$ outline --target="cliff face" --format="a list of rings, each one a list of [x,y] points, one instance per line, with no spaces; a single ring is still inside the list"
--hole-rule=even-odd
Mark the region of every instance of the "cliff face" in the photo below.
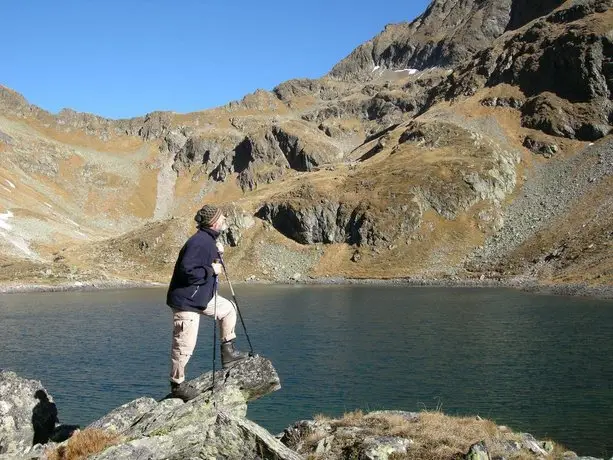
[[[490,46],[494,40],[507,31],[518,29],[534,19],[548,14],[563,3],[563,0],[551,0],[543,2],[531,2],[524,0],[434,0],[424,13],[412,22],[388,25],[383,32],[354,50],[349,56],[338,63],[330,72],[331,76],[345,80],[365,80],[369,79],[375,67],[395,70],[406,69],[424,69],[430,67],[452,67],[471,57],[474,53]]]
[[[564,8],[536,20],[519,30],[507,33],[489,47],[478,53],[467,63],[460,65],[438,90],[438,99],[447,99],[475,93],[481,88],[507,84],[519,88],[526,98],[521,108],[523,127],[539,130],[554,136],[590,141],[600,139],[610,132],[610,117],[613,110],[611,99],[613,72],[611,61],[613,46],[610,26],[612,1],[603,0],[590,2],[567,2]]]
[[[613,6],[612,0],[524,1],[435,1],[413,22],[387,26],[381,34],[356,49],[321,79],[291,80],[213,110],[187,114],[157,112],[129,120],[110,120],[65,109],[55,116],[29,104],[22,96],[0,86],[0,279],[4,282],[56,282],[119,278],[167,280],[180,245],[192,230],[191,215],[205,201],[230,206],[232,228],[225,241],[235,246],[226,254],[240,276],[281,281],[302,276],[393,277],[465,277],[534,276],[541,280],[613,282],[611,236],[607,233],[610,202],[612,94]],[[548,257],[562,247],[569,258]],[[596,244],[598,257],[583,248]]]

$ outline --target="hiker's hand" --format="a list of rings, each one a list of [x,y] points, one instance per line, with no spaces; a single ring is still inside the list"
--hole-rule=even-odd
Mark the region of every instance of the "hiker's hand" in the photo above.
[[[220,275],[222,271],[222,267],[221,263],[215,262],[213,262],[212,265],[213,270],[215,274],[216,275]]]
[[[218,251],[221,256],[224,252],[224,248],[223,244],[219,241],[217,241],[216,244],[217,251]]]

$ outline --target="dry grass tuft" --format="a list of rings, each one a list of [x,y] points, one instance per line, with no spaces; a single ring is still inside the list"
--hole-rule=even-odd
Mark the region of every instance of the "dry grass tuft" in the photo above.
[[[84,459],[91,455],[101,452],[107,448],[120,442],[120,436],[103,430],[95,429],[86,429],[73,435],[64,446],[60,446],[46,455],[47,460],[79,460]]]
[[[332,425],[336,427],[345,426],[364,426],[365,419],[362,410],[356,410],[356,411],[345,413],[341,419],[332,422]]]
[[[482,420],[475,417],[450,417],[438,412],[422,412],[419,419],[419,423],[410,423],[400,424],[390,429],[390,434],[409,438],[413,440],[416,448],[411,450],[404,458],[409,459],[427,459],[438,460],[453,458],[457,455],[467,452],[469,447],[476,442],[484,441],[491,451],[494,440],[503,438],[494,422],[487,420]]]
[[[321,414],[316,414],[313,418],[314,421],[320,423],[327,422],[331,421],[331,418],[325,415],[320,413]]]
[[[522,450],[509,457],[504,448],[508,441],[520,441],[520,436],[507,429],[498,427],[495,422],[477,417],[460,417],[448,416],[439,411],[420,411],[418,419],[392,413],[364,414],[361,410],[346,413],[342,418],[332,420],[319,416],[320,420],[329,423],[333,430],[343,427],[360,427],[360,436],[391,436],[411,439],[414,443],[406,454],[394,454],[391,458],[398,460],[449,460],[462,458],[472,444],[484,441],[492,457],[502,455],[514,460],[532,459],[536,456]],[[564,451],[562,446],[554,444],[555,449],[548,458],[555,458]],[[313,433],[308,445],[315,446],[322,435]]]

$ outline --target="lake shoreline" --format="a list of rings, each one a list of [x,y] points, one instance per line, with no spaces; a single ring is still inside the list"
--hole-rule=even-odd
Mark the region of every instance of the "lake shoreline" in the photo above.
[[[560,284],[548,284],[540,283],[534,280],[516,279],[500,280],[486,279],[482,280],[474,279],[428,279],[402,278],[380,279],[367,279],[327,277],[328,278],[310,278],[286,281],[251,280],[247,281],[233,281],[233,285],[314,285],[318,286],[331,285],[358,285],[424,287],[475,288],[509,288],[537,294],[577,297],[586,297],[598,299],[613,299],[613,285],[588,285],[584,283]],[[0,294],[15,294],[19,293],[89,291],[140,288],[160,288],[168,284],[150,281],[120,280],[93,280],[86,282],[80,282],[66,283],[54,285],[17,283],[13,284],[0,284]]]

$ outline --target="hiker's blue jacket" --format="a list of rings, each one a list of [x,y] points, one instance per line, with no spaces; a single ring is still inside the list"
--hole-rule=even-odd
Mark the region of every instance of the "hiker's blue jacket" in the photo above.
[[[167,306],[181,310],[192,311],[197,310],[201,311],[205,309],[209,301],[213,298],[215,286],[215,275],[212,265],[214,259],[219,259],[219,254],[215,244],[216,239],[220,233],[208,228],[199,230],[187,240],[179,253],[167,294]]]

